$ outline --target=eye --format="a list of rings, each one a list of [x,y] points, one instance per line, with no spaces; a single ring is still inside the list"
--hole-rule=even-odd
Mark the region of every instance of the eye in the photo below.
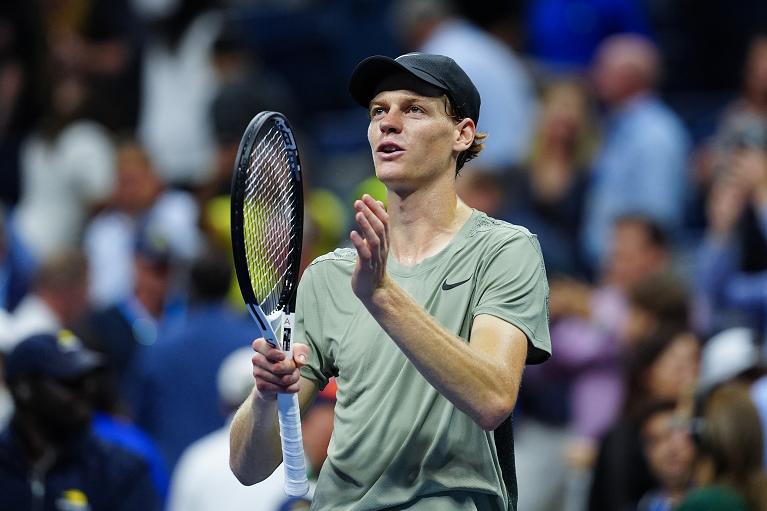
[[[413,113],[422,113],[424,112],[423,108],[417,105],[412,105],[408,108],[408,112]]]
[[[370,109],[370,117],[373,118],[384,114],[384,108],[379,106],[375,106]]]

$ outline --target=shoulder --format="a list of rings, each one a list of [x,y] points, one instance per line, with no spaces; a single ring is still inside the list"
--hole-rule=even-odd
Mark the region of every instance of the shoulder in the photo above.
[[[100,473],[108,479],[118,481],[123,480],[129,480],[147,474],[149,470],[149,466],[146,460],[140,453],[129,450],[126,446],[120,445],[115,442],[102,439],[94,435],[89,439],[87,449],[88,453],[88,457],[94,458],[100,468]]]
[[[357,257],[356,249],[350,248],[338,248],[333,251],[320,256],[316,258],[307,266],[306,271],[314,273],[318,272],[338,270],[342,270],[349,268],[353,268],[356,263]]]
[[[482,212],[477,212],[477,217],[472,221],[474,222],[467,234],[467,238],[476,242],[484,243],[494,248],[504,248],[523,251],[530,250],[539,255],[541,251],[537,236],[524,226],[514,224],[488,216]]]

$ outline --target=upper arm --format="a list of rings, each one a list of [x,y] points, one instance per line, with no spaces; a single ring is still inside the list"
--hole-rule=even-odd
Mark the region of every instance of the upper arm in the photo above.
[[[509,389],[511,396],[515,401],[527,355],[528,347],[528,337],[519,328],[508,322],[495,316],[487,314],[481,314],[476,316],[472,324],[470,341],[471,348],[498,364],[500,369],[497,375],[499,382],[499,388]]]

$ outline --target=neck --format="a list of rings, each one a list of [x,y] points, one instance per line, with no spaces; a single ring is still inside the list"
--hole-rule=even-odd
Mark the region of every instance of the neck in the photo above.
[[[56,457],[55,456],[58,449],[54,442],[50,440],[34,418],[28,416],[22,412],[17,412],[12,419],[13,429],[18,437],[22,450],[27,461],[31,465],[35,465],[46,458]]]
[[[391,253],[401,264],[412,266],[431,256],[436,254],[446,246],[471,215],[471,209],[458,198],[453,181],[448,186],[437,182],[432,186],[403,194],[390,190],[388,194],[388,210],[390,221]]]

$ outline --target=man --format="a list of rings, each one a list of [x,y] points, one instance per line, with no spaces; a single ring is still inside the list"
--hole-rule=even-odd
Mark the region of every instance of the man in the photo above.
[[[34,276],[32,290],[24,298],[8,318],[7,323],[0,331],[0,351],[7,353],[21,340],[31,335],[45,331],[55,331],[61,328],[72,328],[81,318],[88,306],[87,291],[88,282],[87,277],[88,263],[82,251],[72,249],[61,251],[46,258]]]
[[[92,374],[102,364],[98,354],[84,349],[77,338],[66,330],[56,334],[46,333],[33,335],[20,342],[7,357],[5,377],[14,400],[15,410],[10,426],[0,434],[0,501],[3,509],[72,510],[112,511],[159,510],[159,501],[152,487],[146,464],[138,456],[96,438],[90,428],[92,409],[91,402],[96,383]]]
[[[609,112],[604,129],[604,141],[594,164],[590,194],[585,213],[583,237],[584,249],[587,259],[594,262],[596,271],[606,258],[613,222],[619,217],[629,213],[647,216],[662,225],[673,234],[682,226],[684,210],[689,137],[681,121],[655,94],[661,70],[660,56],[654,44],[640,35],[620,34],[606,39],[598,49],[594,70],[594,85],[596,93]]]
[[[298,290],[296,340],[291,361],[259,339],[253,342],[255,388],[232,422],[230,465],[240,481],[249,485],[267,477],[281,461],[276,421],[276,392],[297,392],[303,409],[334,375],[338,386],[333,438],[314,493],[313,509],[365,509],[514,510],[517,503],[509,416],[514,406],[524,364],[543,362],[550,354],[547,314],[547,282],[538,240],[525,229],[492,219],[458,201],[454,185],[458,169],[481,150],[484,135],[476,133],[480,95],[464,71],[451,58],[427,54],[406,54],[396,60],[376,55],[358,64],[349,87],[354,100],[370,109],[368,136],[378,177],[387,187],[388,212],[367,194],[354,203],[357,228],[349,235],[355,249],[339,250],[317,259],[306,270]]]

